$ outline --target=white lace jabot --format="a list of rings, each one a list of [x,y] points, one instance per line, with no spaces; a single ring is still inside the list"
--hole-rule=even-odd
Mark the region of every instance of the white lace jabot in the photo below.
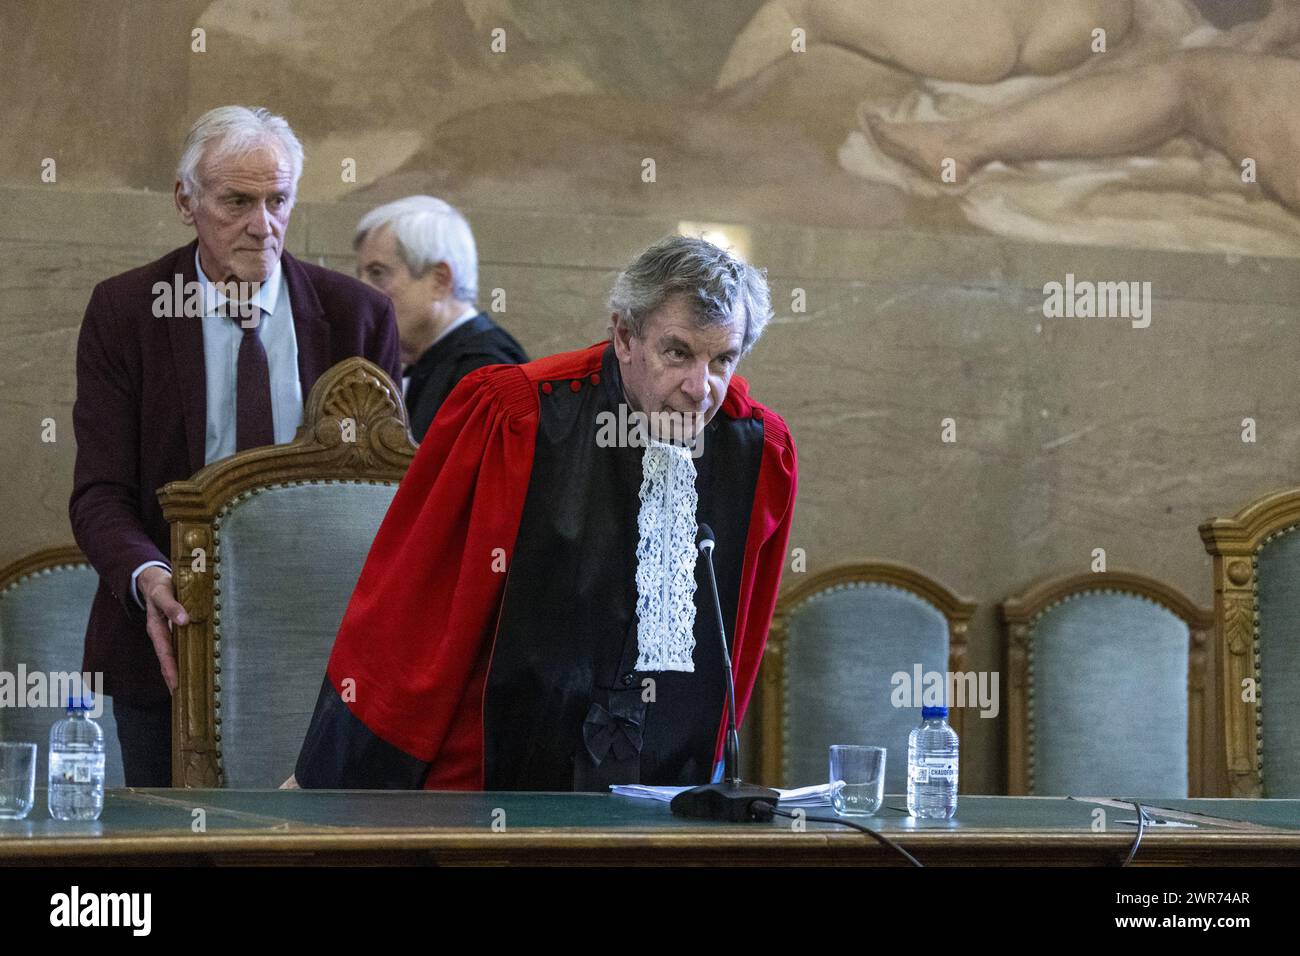
[[[639,671],[674,671],[693,672],[695,606],[694,602],[698,495],[695,486],[696,466],[688,448],[654,441],[648,443],[642,460],[643,481],[639,492],[640,506],[638,521],[640,537],[636,552],[637,570],[638,659],[634,668]]]

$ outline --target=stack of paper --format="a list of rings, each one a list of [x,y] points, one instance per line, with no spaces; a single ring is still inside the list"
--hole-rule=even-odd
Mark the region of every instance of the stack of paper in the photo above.
[[[818,807],[831,805],[829,783],[788,790],[779,790],[781,807]],[[668,802],[679,793],[692,788],[686,787],[676,787],[637,785],[611,785],[611,790],[614,794],[663,802]]]

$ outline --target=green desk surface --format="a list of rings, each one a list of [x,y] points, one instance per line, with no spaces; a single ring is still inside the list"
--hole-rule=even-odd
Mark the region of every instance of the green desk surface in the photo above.
[[[170,862],[213,855],[362,854],[378,860],[393,852],[425,853],[452,862],[615,861],[621,853],[641,853],[656,862],[744,859],[753,862],[849,860],[843,854],[877,862],[888,852],[865,836],[847,828],[810,821],[799,831],[784,817],[764,824],[736,824],[675,818],[665,803],[606,794],[356,791],[108,790],[101,820],[91,823],[52,821],[41,792],[27,821],[0,821],[0,861],[71,860],[168,856]],[[884,832],[917,854],[943,854],[947,862],[1007,862],[1049,859],[1061,862],[1107,862],[1131,843],[1136,829],[1120,822],[1136,818],[1133,806],[1087,798],[960,796],[957,818],[945,821],[911,819],[900,796],[890,795],[877,816],[853,819]],[[1183,813],[1198,826],[1187,829],[1148,829],[1143,844],[1154,862],[1229,862],[1300,862],[1300,800],[1152,800],[1142,802],[1162,817]],[[835,816],[826,806],[807,810],[810,815]],[[1104,829],[1097,826],[1099,805],[1104,812]],[[1236,856],[1206,858],[1210,851]]]
[[[291,790],[256,791],[155,789],[107,791],[102,819],[93,823],[57,822],[48,816],[43,792],[38,792],[37,805],[26,821],[0,820],[0,838],[89,834],[130,835],[192,830],[196,809],[203,809],[207,830],[293,831],[325,828],[424,829],[432,828],[491,829],[495,821],[509,829],[567,828],[684,830],[705,828],[750,831],[759,826],[788,830],[791,822],[780,817],[768,824],[733,824],[673,817],[666,803],[604,794],[505,792],[323,791]],[[1087,798],[961,796],[957,818],[950,820],[916,820],[907,815],[902,795],[889,795],[877,816],[852,819],[887,833],[926,830],[958,831],[983,829],[1086,830],[1093,825],[1095,802]],[[1209,816],[1204,825],[1215,828],[1230,820],[1300,831],[1300,800],[1150,800],[1141,801],[1148,809],[1165,808]],[[1136,818],[1132,806],[1104,807],[1116,820]],[[809,816],[835,816],[831,807],[808,808]],[[809,821],[808,828],[839,829],[833,825]]]

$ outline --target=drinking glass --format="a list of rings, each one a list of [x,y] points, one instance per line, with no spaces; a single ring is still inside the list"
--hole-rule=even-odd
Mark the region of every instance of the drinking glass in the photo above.
[[[877,746],[855,745],[831,745],[829,757],[829,777],[832,805],[838,814],[849,816],[863,816],[875,814],[883,804],[886,755],[886,748]]]
[[[34,802],[34,792],[37,757],[37,747],[36,743],[16,742],[0,742],[0,819],[26,819]]]

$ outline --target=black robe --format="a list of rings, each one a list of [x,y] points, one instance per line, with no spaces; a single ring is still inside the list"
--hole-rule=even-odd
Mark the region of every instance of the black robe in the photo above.
[[[403,372],[411,378],[404,398],[412,434],[417,442],[422,441],[438,410],[457,383],[470,372],[484,366],[500,364],[521,364],[529,361],[528,356],[516,340],[485,313],[481,312],[453,329],[430,347]]]
[[[543,402],[531,480],[508,579],[484,705],[485,787],[490,790],[607,790],[612,783],[684,785],[710,782],[715,739],[725,697],[721,641],[703,559],[696,561],[694,672],[637,672],[636,555],[644,447],[601,447],[595,438],[601,413],[617,417],[624,400],[618,363],[611,345],[604,353],[599,387],[554,389]],[[715,564],[724,621],[734,620],[750,512],[764,439],[760,421],[716,416],[706,428],[702,454],[696,460],[697,521],[712,525],[717,541]]]

